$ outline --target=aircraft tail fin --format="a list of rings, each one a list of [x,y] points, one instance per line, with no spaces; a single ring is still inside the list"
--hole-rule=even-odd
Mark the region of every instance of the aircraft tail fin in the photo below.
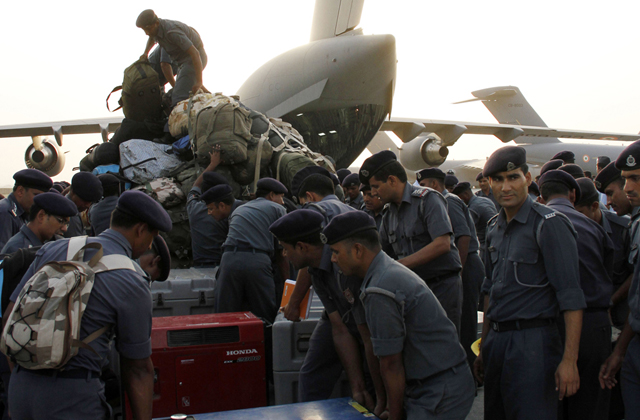
[[[542,119],[525,98],[518,87],[514,86],[502,86],[473,91],[472,95],[476,98],[455,103],[463,103],[475,101],[481,101],[496,119],[499,123],[504,124],[547,127],[546,123]],[[526,137],[519,137],[514,140],[517,143],[555,143],[560,141],[556,138]]]
[[[364,0],[316,0],[311,30],[310,42],[333,37],[338,36],[355,29],[360,22]]]

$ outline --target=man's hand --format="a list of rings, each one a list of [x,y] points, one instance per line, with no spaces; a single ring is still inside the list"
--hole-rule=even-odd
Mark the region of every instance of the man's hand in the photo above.
[[[373,413],[381,420],[388,420],[389,416],[389,413],[387,409],[385,404],[378,403],[375,408]]]
[[[215,145],[212,151],[212,152],[209,153],[210,157],[210,162],[207,168],[208,171],[214,170],[221,162],[221,150],[220,145]]]
[[[291,303],[287,303],[285,306],[280,308],[280,312],[283,312],[285,318],[291,321],[296,322],[300,321],[300,311],[299,306],[295,306],[290,304]]]
[[[361,405],[371,412],[375,412],[375,403],[371,395],[365,389],[360,392],[353,392],[353,399]]]
[[[197,92],[201,89],[203,93],[210,93],[203,85],[202,83],[197,82],[193,85],[192,89],[192,93],[195,95],[199,93]]]
[[[615,377],[617,373],[620,369],[622,364],[623,358],[618,352],[614,351],[601,366],[598,378],[602,389],[606,388],[611,389],[618,383]]]
[[[475,377],[479,384],[483,384],[484,380],[484,366],[482,356],[482,352],[480,352],[480,353],[475,360],[473,366],[473,372]]]
[[[580,386],[580,379],[576,363],[570,361],[562,360],[557,369],[555,375],[556,388],[559,392],[559,400],[562,400],[565,396],[569,397],[575,394],[578,390]]]
[[[140,56],[139,61],[148,61],[148,57],[146,53]]]

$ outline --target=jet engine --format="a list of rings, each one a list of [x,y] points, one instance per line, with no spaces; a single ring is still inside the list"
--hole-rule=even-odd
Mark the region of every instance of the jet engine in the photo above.
[[[65,166],[65,155],[60,149],[56,142],[49,139],[38,137],[33,137],[33,144],[28,147],[25,153],[25,163],[28,168],[37,169],[52,177],[59,174]]]
[[[406,143],[404,143],[399,151],[399,159],[405,168],[413,170],[425,169],[425,165],[432,167],[441,165],[447,158],[449,151],[447,146],[443,145],[442,139],[434,133],[421,135]]]

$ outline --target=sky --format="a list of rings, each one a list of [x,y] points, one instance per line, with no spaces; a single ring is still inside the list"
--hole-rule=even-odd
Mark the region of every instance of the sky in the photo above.
[[[471,98],[471,91],[495,86],[516,85],[550,127],[636,134],[640,129],[640,81],[638,77],[640,33],[637,29],[640,2],[622,0],[614,2],[554,1],[521,2],[507,1],[402,1],[366,0],[360,26],[366,34],[394,34],[396,41],[398,64],[393,116],[495,123],[490,113],[478,102],[456,105],[452,102]],[[0,104],[0,125],[115,116],[105,108],[105,98],[114,86],[121,84],[124,69],[143,53],[147,37],[135,25],[136,16],[143,10],[152,6],[159,17],[181,21],[199,30],[210,61],[204,72],[204,85],[211,91],[233,95],[246,79],[265,62],[283,52],[308,42],[314,6],[314,0],[261,0],[189,2],[163,1],[126,1],[94,2],[61,0],[57,2],[1,2],[0,11],[5,18],[0,28],[0,44],[5,58],[0,77],[4,80]],[[13,173],[25,167],[23,157],[31,138],[0,139],[5,144],[0,162],[0,187],[11,186]],[[464,135],[451,149],[450,159],[482,159],[503,144],[493,137]],[[55,180],[69,179],[88,147],[101,141],[100,135],[65,135],[62,150],[68,153],[66,168]]]

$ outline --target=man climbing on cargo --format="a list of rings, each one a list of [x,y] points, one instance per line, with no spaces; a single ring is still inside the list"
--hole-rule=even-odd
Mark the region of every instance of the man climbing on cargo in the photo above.
[[[207,57],[200,36],[196,30],[181,22],[158,18],[153,10],[147,9],[140,13],[136,21],[136,26],[144,30],[145,34],[149,36],[142,59],[146,59],[152,47],[158,43],[162,49],[161,54],[167,54],[171,60],[163,56],[162,62],[174,61],[179,65],[175,81],[171,71],[163,72],[169,83],[173,86],[172,99],[172,107],[181,101],[189,98],[190,91],[194,93],[201,89],[208,92],[203,86],[202,73],[207,63]]]

